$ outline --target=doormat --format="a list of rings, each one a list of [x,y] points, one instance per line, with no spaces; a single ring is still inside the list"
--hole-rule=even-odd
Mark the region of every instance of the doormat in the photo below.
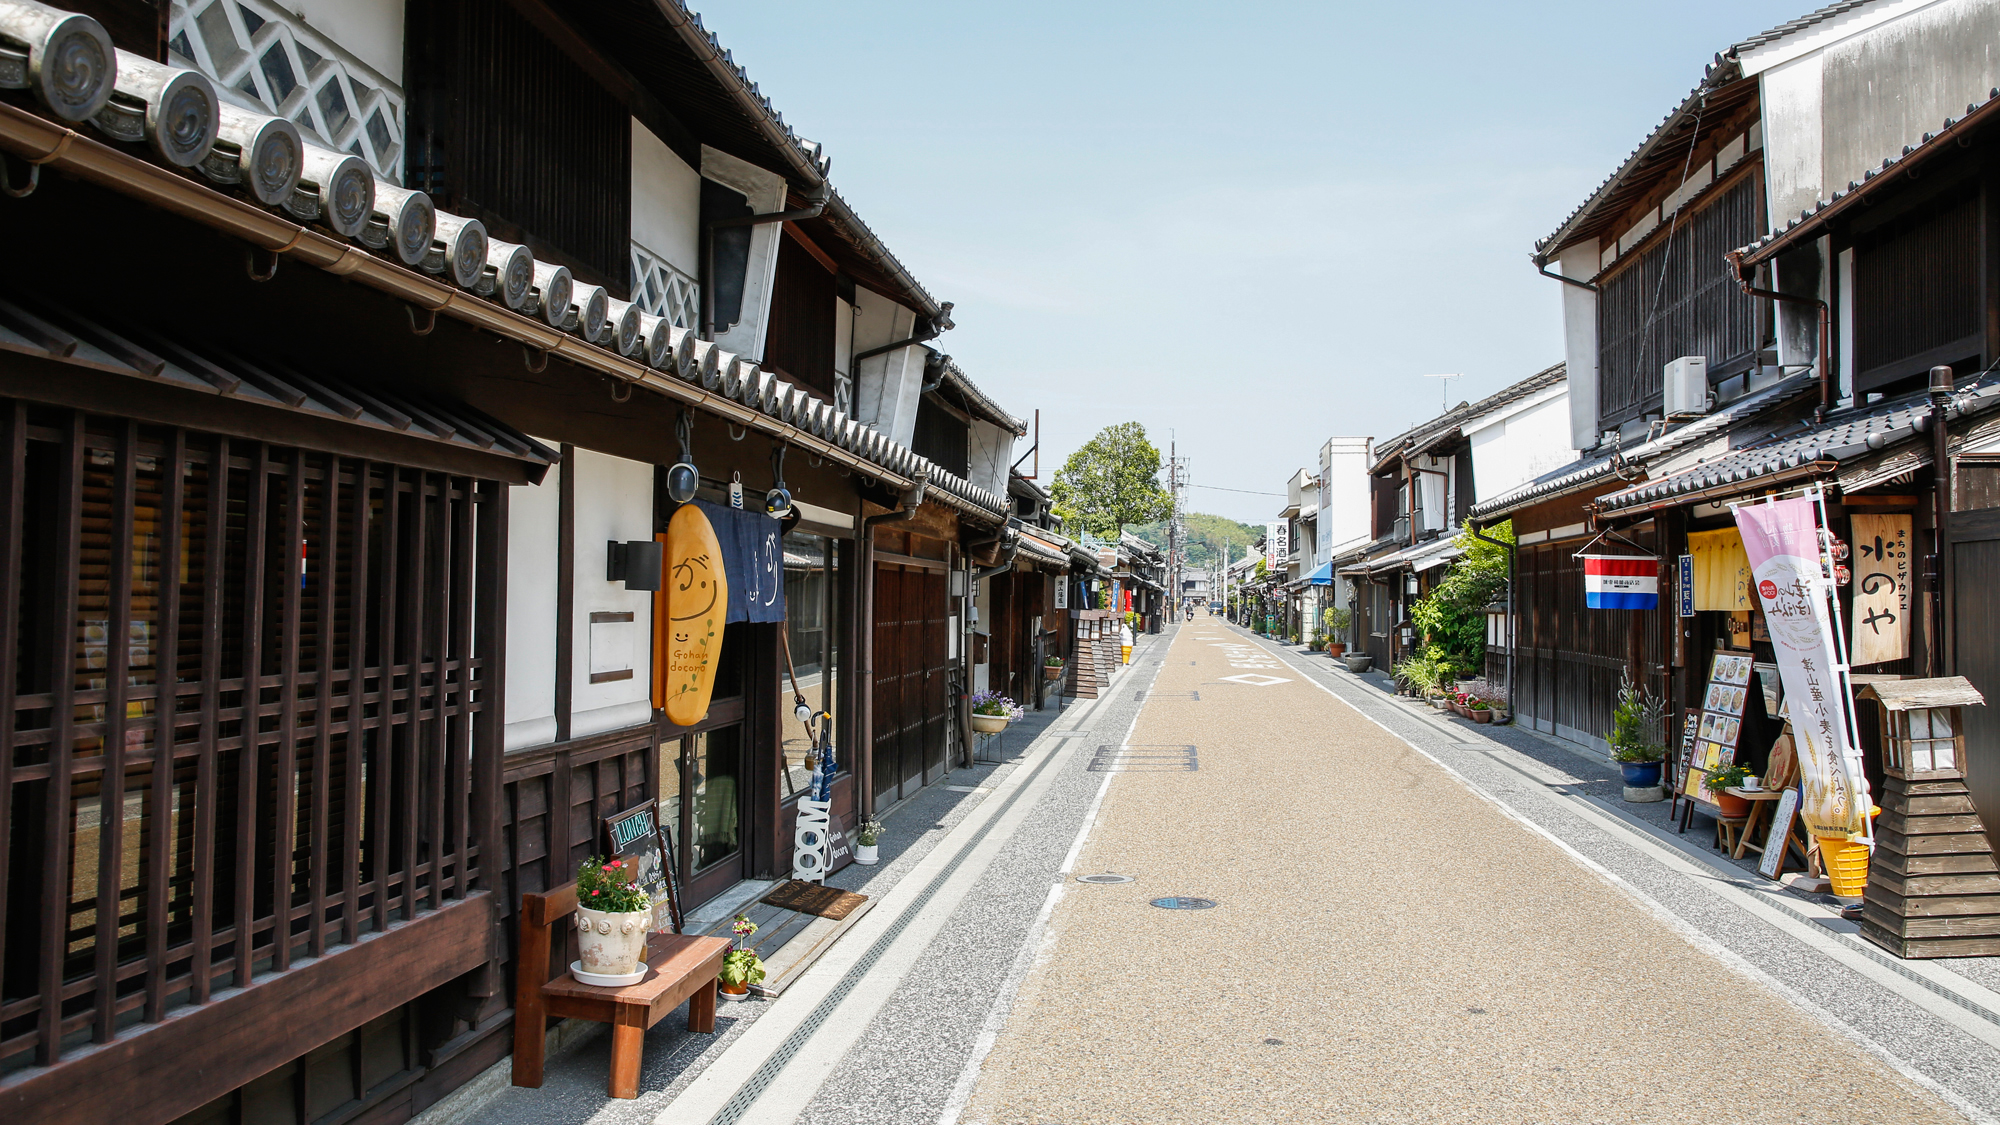
[[[841,920],[868,899],[865,895],[792,879],[778,887],[759,901],[773,906],[835,920]]]

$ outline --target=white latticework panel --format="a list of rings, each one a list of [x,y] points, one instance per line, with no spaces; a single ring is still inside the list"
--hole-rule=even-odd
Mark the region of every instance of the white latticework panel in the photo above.
[[[696,329],[699,312],[699,293],[697,280],[673,266],[663,258],[635,242],[631,245],[633,290],[633,301],[650,314],[662,317],[675,326],[691,330]]]
[[[196,69],[211,78],[226,97],[248,109],[289,118],[315,143],[363,158],[382,179],[401,185],[404,124],[403,91],[285,10],[264,0],[175,0],[170,11],[169,47],[174,63]]]

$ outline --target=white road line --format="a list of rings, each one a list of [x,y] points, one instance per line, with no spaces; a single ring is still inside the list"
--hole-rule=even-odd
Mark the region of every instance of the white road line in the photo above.
[[[762,1123],[794,1122],[862,1034],[1026,818],[1037,808],[1065,764],[1078,757],[1077,742],[1053,738],[1047,729],[1024,751],[1022,763],[891,888],[868,915],[814,966],[814,971],[793,985],[654,1119],[655,1125],[708,1125],[834,991],[891,927],[901,921],[905,927],[772,1080],[741,1119]],[[904,920],[938,875],[956,862],[961,864],[913,915]],[[1076,722],[1094,712],[1102,696],[1083,709]]]

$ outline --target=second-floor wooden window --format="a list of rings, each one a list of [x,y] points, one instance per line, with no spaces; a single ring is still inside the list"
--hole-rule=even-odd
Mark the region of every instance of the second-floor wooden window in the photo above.
[[[1768,311],[1761,300],[1745,295],[1730,274],[1724,254],[1756,239],[1764,230],[1761,178],[1753,171],[1715,194],[1694,215],[1682,215],[1671,231],[1655,235],[1653,244],[1602,283],[1598,300],[1599,426],[1605,430],[1661,409],[1664,365],[1681,356],[1706,356],[1710,381],[1719,381],[1751,368],[1768,335]]]
[[[630,114],[623,104],[509,4],[467,0],[410,0],[407,8],[408,184],[430,192],[442,209],[479,218],[498,239],[526,244],[538,257],[569,266],[581,280],[603,284],[622,299],[628,296],[630,231]]]
[[[1930,366],[1984,360],[1981,197],[1976,181],[1951,188],[1854,238],[1854,367],[1857,391],[1873,391],[1905,378],[1924,374]]]
[[[837,296],[835,275],[789,233],[781,237],[763,358],[765,366],[780,371],[796,385],[806,388],[830,402],[834,399]]]

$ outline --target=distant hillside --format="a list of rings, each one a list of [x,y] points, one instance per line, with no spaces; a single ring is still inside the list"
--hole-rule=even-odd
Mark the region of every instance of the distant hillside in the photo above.
[[[1264,530],[1261,526],[1240,523],[1220,516],[1203,513],[1188,513],[1183,516],[1188,538],[1185,554],[1186,565],[1194,567],[1211,567],[1220,564],[1224,543],[1229,545],[1231,559],[1240,559],[1248,545],[1262,535]],[[1157,546],[1166,547],[1167,525],[1164,521],[1126,529],[1132,534]]]

